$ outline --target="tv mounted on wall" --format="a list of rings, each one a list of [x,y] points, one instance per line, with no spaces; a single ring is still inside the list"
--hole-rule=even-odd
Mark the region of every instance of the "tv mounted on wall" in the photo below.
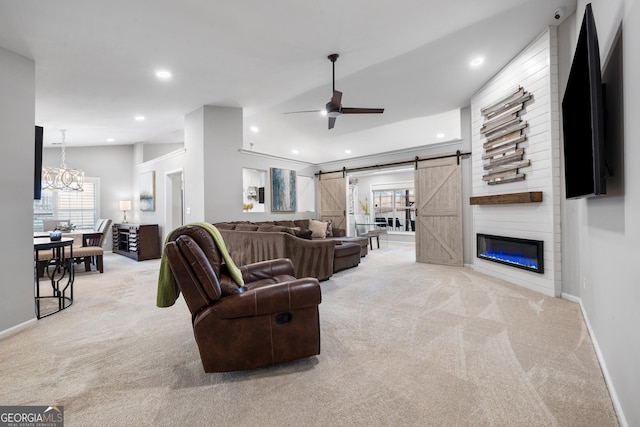
[[[35,126],[35,135],[34,178],[34,200],[41,200],[41,189],[42,167],[43,143],[43,127]]]
[[[606,194],[606,184],[607,170],[605,158],[605,122],[604,91],[601,79],[600,55],[595,23],[591,5],[587,3],[562,104],[564,147],[565,191],[567,200]]]

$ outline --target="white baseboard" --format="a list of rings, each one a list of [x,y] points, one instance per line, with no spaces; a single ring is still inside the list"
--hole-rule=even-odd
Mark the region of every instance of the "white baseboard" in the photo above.
[[[583,304],[581,298],[565,293],[561,293],[562,298],[572,302],[578,303],[581,309],[582,314],[594,347],[603,375],[611,397],[615,412],[616,412],[620,426],[624,427],[628,427],[629,425],[624,415],[623,409],[620,402],[606,364],[602,353],[586,312]]]
[[[15,334],[24,329],[25,329],[33,323],[35,323],[37,320],[34,318],[27,321],[2,331],[0,331],[0,340],[1,340]]]

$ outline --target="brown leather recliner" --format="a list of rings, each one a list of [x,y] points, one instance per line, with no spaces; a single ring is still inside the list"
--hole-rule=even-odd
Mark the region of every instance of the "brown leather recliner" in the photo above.
[[[230,278],[222,257],[210,233],[201,227],[190,225],[174,230],[168,240],[165,249],[171,271],[192,314],[193,330],[205,372],[221,372],[257,368],[320,354],[320,335],[318,306],[321,301],[321,292],[318,280],[314,278],[295,279],[292,261],[288,259],[279,259],[260,262],[240,267],[245,285],[242,289]]]

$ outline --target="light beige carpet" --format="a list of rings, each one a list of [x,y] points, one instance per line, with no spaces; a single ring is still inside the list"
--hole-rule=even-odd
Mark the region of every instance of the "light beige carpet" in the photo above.
[[[66,426],[443,426],[614,426],[618,423],[578,305],[564,300],[546,297],[473,272],[467,268],[452,268],[414,263],[413,247],[386,244],[370,253],[357,268],[344,271],[321,283],[324,299],[320,307],[321,329],[321,355],[262,370],[221,374],[204,374],[193,338],[189,313],[182,298],[171,309],[154,307],[158,261],[137,262],[109,253],[105,258],[105,274],[78,272],[73,307],[38,322],[33,326],[0,342],[0,405],[64,405]]]

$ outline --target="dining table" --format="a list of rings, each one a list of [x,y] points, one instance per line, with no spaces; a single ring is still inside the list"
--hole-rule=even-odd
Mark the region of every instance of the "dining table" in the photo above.
[[[103,233],[92,229],[79,229],[77,230],[61,231],[62,237],[65,238],[69,238],[73,239],[73,247],[79,247],[86,246],[84,243],[87,237],[99,236]],[[34,238],[42,238],[44,237],[49,238],[51,232],[47,231],[39,231],[34,233]]]

